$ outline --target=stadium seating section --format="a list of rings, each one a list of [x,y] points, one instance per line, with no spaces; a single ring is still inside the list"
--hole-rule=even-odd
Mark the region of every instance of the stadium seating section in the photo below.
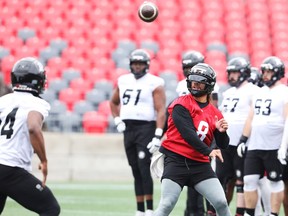
[[[51,117],[47,119],[47,129],[51,131],[75,131],[91,133],[114,132],[108,101],[119,76],[129,72],[129,53],[136,48],[143,48],[148,50],[152,57],[150,72],[163,77],[166,81],[166,92],[170,99],[176,96],[174,90],[178,81],[183,78],[180,60],[183,52],[192,49],[205,53],[205,61],[213,66],[217,72],[219,85],[227,83],[225,70],[227,62],[230,58],[238,55],[247,57],[253,66],[259,67],[262,60],[269,55],[279,56],[287,65],[288,59],[288,0],[179,0],[160,1],[153,0],[159,7],[159,17],[152,23],[145,23],[138,18],[137,9],[144,0],[52,0],[1,0],[0,5],[0,68],[6,83],[10,83],[10,69],[17,59],[27,56],[35,56],[46,65],[48,81],[48,91],[42,96],[52,104]]]

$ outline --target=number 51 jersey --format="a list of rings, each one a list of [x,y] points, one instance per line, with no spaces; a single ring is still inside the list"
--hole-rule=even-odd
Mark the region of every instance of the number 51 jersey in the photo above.
[[[50,109],[50,105],[44,100],[38,97],[33,96],[31,93],[21,92],[15,92],[2,96],[0,99],[0,164],[15,167],[19,167],[31,171],[31,162],[34,151],[30,141],[30,139],[27,122],[28,115],[30,111],[37,111],[41,113],[44,120],[48,115]]]
[[[119,77],[118,80],[119,93],[121,104],[120,115],[121,119],[126,120],[133,120],[156,121],[156,112],[154,108],[153,92],[156,88],[160,86],[164,86],[164,80],[161,78],[148,73],[139,79],[135,79],[133,74],[126,74]]]

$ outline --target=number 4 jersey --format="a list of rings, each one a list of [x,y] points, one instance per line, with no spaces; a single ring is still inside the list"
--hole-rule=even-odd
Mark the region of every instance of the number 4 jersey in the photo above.
[[[13,92],[15,93],[8,94],[0,98],[0,164],[15,167],[20,167],[25,169],[31,172],[31,160],[34,152],[30,140],[28,128],[27,123],[28,113],[31,111],[37,111],[41,113],[44,119],[48,116],[48,113],[50,109],[50,105],[42,99],[34,96],[30,93],[22,92]]]
[[[139,79],[135,79],[133,74],[126,74],[119,77],[118,82],[119,92],[121,104],[120,117],[124,120],[134,120],[155,121],[156,119],[156,112],[154,108],[153,92],[156,88],[160,86],[164,86],[164,80],[161,78],[148,73]]]

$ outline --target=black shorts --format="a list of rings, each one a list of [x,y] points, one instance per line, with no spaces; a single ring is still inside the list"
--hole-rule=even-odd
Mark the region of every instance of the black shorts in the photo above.
[[[148,143],[152,140],[155,135],[156,123],[155,121],[150,122],[146,121],[141,121],[128,120],[124,121],[126,125],[126,129],[124,132],[124,144],[125,150],[129,165],[131,166],[135,166],[137,165],[139,160],[141,160],[141,162],[148,163],[150,164],[151,160],[151,154],[147,148]]]
[[[282,177],[283,181],[288,181],[288,164],[284,165],[283,166],[283,176]]]
[[[14,167],[7,166],[0,164],[0,203],[0,207],[4,208],[5,201],[7,197],[12,198],[26,208],[39,214],[45,212],[48,214],[47,212],[51,210],[51,215],[56,215],[56,213],[60,208],[58,203],[56,199],[50,190],[47,186],[43,187],[41,181],[35,177],[30,173],[22,168]],[[0,213],[1,215],[1,208]]]
[[[184,186],[193,187],[198,183],[204,180],[212,178],[217,178],[209,162],[206,163],[202,162],[194,161],[179,155],[168,155],[170,156],[165,156],[164,161],[164,170],[163,174],[162,179],[166,178],[171,180],[177,183],[183,188]]]
[[[216,159],[216,172],[218,179],[219,177],[220,182],[224,182],[230,179],[236,179],[242,181],[243,181],[244,171],[244,158],[239,157],[237,153],[237,146],[233,146],[229,145],[227,149],[221,149],[221,152],[224,160],[223,164],[220,160]]]
[[[267,178],[272,181],[277,181],[282,180],[283,167],[277,157],[277,150],[249,150],[251,151],[247,151],[247,152],[244,165],[244,176],[248,175],[259,174],[261,179],[264,175],[265,171],[267,172]]]

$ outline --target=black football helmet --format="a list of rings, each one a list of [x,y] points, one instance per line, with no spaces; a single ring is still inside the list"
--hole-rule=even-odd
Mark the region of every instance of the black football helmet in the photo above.
[[[130,56],[130,69],[131,73],[133,73],[136,79],[138,79],[145,75],[149,70],[150,62],[150,57],[149,53],[142,49],[137,49],[133,51]],[[146,67],[139,73],[135,72],[131,67],[132,63],[136,63],[134,62],[141,62],[146,64]]]
[[[189,73],[191,68],[195,65],[199,63],[204,63],[204,57],[200,52],[191,50],[193,51],[188,51],[183,54],[182,59],[182,67],[184,76],[187,77],[188,73]]]
[[[11,72],[11,78],[12,86],[13,90],[18,91],[32,92],[33,94],[38,95],[42,93],[44,91],[46,82],[46,77],[44,67],[41,62],[39,62],[36,58],[30,57],[26,57],[19,60],[15,63]]]
[[[282,60],[279,58],[275,56],[272,56],[265,58],[262,63],[261,66],[262,76],[263,74],[263,72],[269,70],[269,71],[273,71],[274,73],[270,81],[263,81],[263,84],[268,86],[269,87],[273,85],[277,80],[279,80],[284,77],[285,73],[285,66]]]
[[[186,80],[187,82],[187,87],[190,93],[194,96],[198,97],[202,96],[206,94],[211,94],[211,93],[214,89],[214,88],[216,81],[216,74],[214,70],[210,65],[203,63],[199,63],[194,66],[191,69],[188,75]],[[204,90],[195,90],[191,88],[191,82],[193,81],[203,83],[206,85]]]
[[[263,85],[261,74],[260,70],[256,67],[251,67],[251,71],[250,78],[247,80],[257,86],[262,87]]]
[[[226,70],[228,74],[228,81],[231,86],[239,87],[245,80],[249,79],[251,73],[251,69],[250,62],[245,59],[246,58],[240,57],[234,57],[236,58],[232,58],[228,63]],[[230,72],[239,72],[240,74],[240,75],[237,81],[235,82],[229,79],[229,76]]]

